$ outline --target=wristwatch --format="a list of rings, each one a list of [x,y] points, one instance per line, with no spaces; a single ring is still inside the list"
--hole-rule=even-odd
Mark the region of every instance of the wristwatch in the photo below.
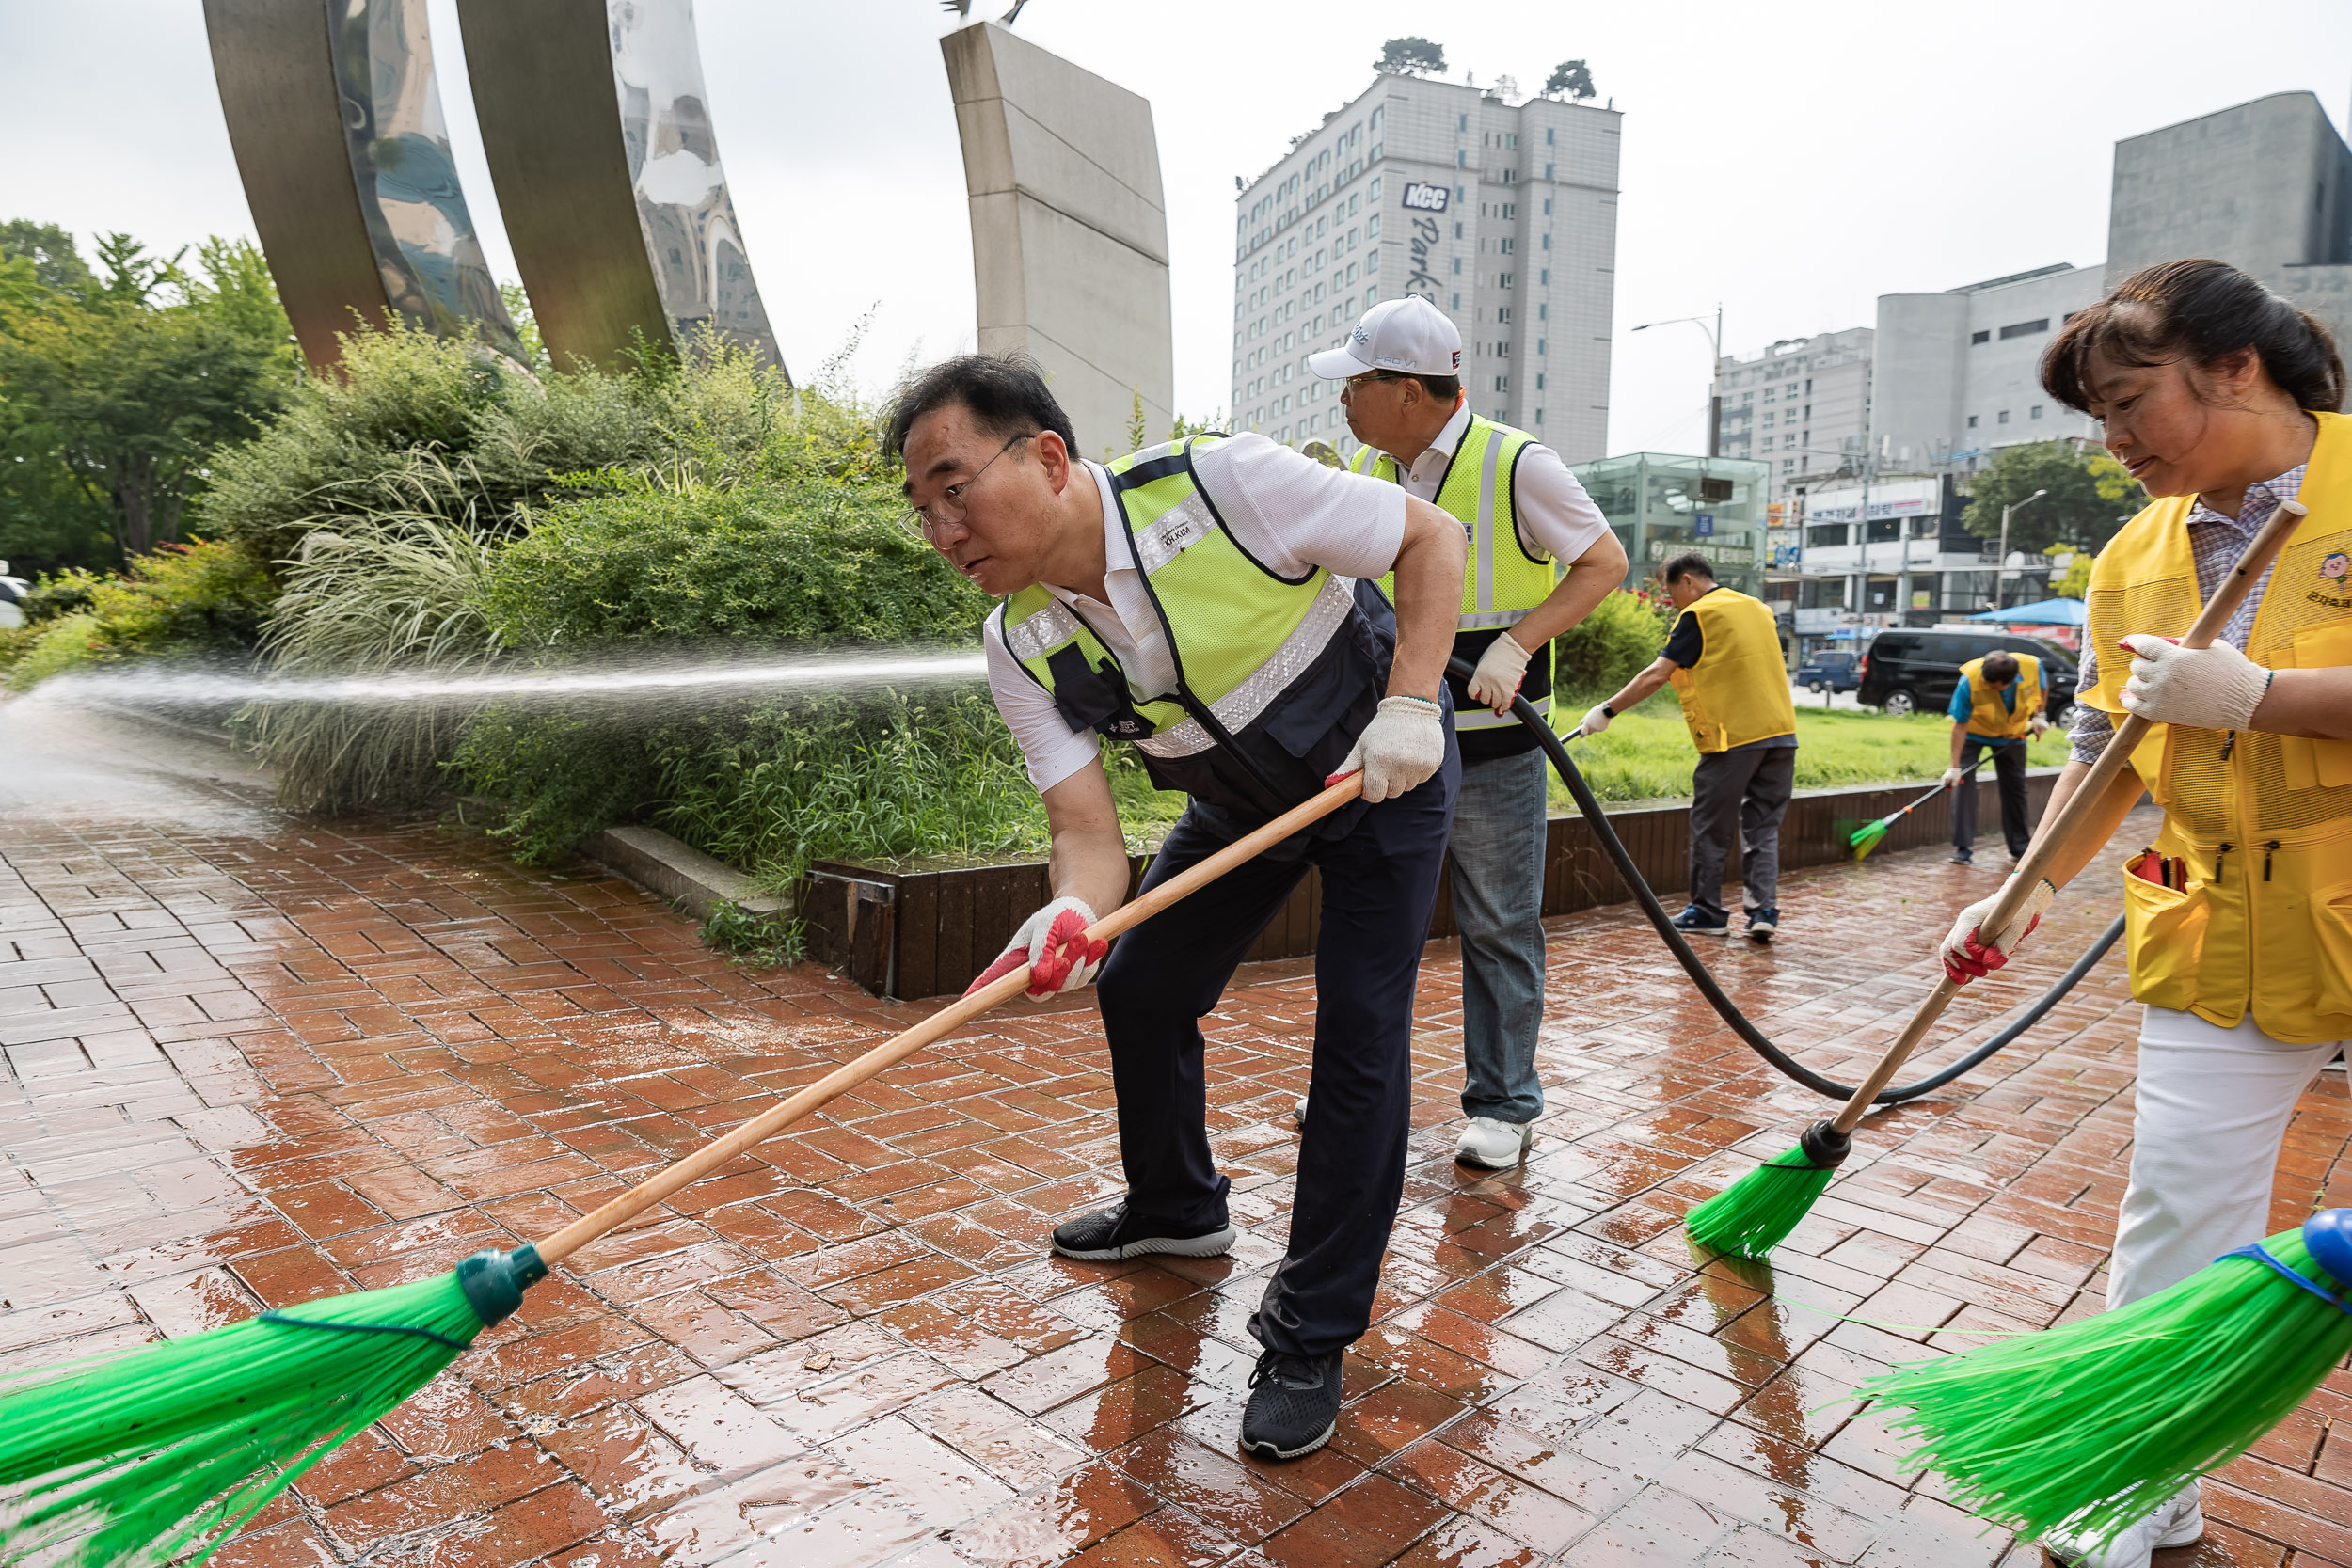
[[[1604,702],[1600,709],[1604,716],[1612,720],[1618,716],[1616,710],[1610,705]]]

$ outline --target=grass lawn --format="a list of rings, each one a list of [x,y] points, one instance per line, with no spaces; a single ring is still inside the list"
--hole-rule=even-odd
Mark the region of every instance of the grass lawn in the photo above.
[[[1941,715],[1892,719],[1872,709],[1825,710],[1799,705],[1796,711],[1799,743],[1795,785],[1801,789],[1936,778],[1949,763],[1950,721]],[[1688,797],[1696,754],[1674,695],[1669,689],[1613,721],[1604,735],[1572,743],[1571,752],[1597,794],[1605,801]],[[2055,728],[2029,745],[2029,762],[2035,766],[2062,764],[2068,752],[2064,735]],[[1550,782],[1550,803],[1555,812],[1574,813],[1573,800],[1556,776]],[[1567,705],[1556,716],[1563,726],[1574,723],[1590,703]]]

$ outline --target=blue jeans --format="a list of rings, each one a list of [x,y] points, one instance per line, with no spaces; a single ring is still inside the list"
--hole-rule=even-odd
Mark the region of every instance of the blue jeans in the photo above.
[[[1464,764],[1450,843],[1452,900],[1461,943],[1465,1080],[1461,1101],[1465,1115],[1517,1125],[1534,1121],[1542,1112],[1543,1099],[1534,1058],[1543,1006],[1546,957],[1541,911],[1546,839],[1547,756],[1537,751]]]

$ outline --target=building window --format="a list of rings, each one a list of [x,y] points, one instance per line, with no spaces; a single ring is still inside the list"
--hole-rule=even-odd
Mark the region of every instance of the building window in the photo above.
[[[1555,137],[1554,128],[1547,128],[1545,135],[1545,145],[1549,146],[1554,145]]]
[[[1794,472],[1795,465],[1792,459],[1783,459],[1781,466],[1782,474],[1788,474]]]
[[[1458,311],[1461,308],[1461,294],[1457,292],[1452,294],[1452,302],[1451,309]]]
[[[1457,150],[1457,168],[1467,167],[1467,154],[1465,150]]]
[[[1539,407],[1534,410],[1534,422],[1539,425],[1544,422],[1544,412],[1543,408]]]
[[[1971,334],[1970,341],[1972,346],[1988,342],[1991,337],[1990,329],[1975,331]]]
[[[1539,248],[1548,251],[1550,247],[1550,235],[1548,231],[1541,236]]]
[[[1966,423],[1967,427],[1973,429],[1979,427],[1979,416],[1973,414],[1967,416]]]
[[[1508,391],[1509,388],[1508,377],[1504,375],[1497,375],[1494,379],[1494,390],[1500,393]]]
[[[1382,123],[1384,113],[1384,106],[1376,106],[1373,112],[1370,122],[1371,129],[1377,131]]]
[[[2010,420],[2010,411],[2002,410],[1997,413],[1996,420],[1998,424],[2006,425]]]
[[[1462,258],[1456,257],[1453,259],[1452,268],[1454,275],[1461,275],[1463,270]]]
[[[1468,115],[1464,113],[1458,116],[1457,124],[1457,131],[1466,132],[1468,127]]]
[[[1464,226],[1462,222],[1457,221],[1454,226],[1454,236],[1457,241],[1465,238]]]
[[[1548,340],[1539,337],[1537,343],[1537,351],[1539,357],[1548,356]]]
[[[1999,331],[2001,341],[2008,341],[2016,338],[2048,331],[2049,322],[2047,317],[2003,326]]]
[[[1499,287],[1509,290],[1515,286],[1515,275],[1510,273],[1502,273],[1497,275]],[[1507,319],[1507,311],[1504,318]]]
[[[1538,309],[1538,321],[1548,320],[1548,302],[1539,304]]]
[[[2041,420],[2043,416],[2045,406],[2037,404],[2030,407],[2028,416],[2030,420]]]
[[[1535,378],[1535,389],[1540,390],[1545,389],[1546,382],[1545,373],[1538,372]]]

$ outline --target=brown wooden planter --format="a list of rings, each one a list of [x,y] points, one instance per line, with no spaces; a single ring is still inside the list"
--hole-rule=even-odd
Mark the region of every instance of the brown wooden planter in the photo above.
[[[812,955],[836,965],[868,991],[908,1000],[960,992],[1002,949],[1023,919],[1050,897],[1044,862],[929,861],[856,863],[822,861],[814,864],[800,890],[796,908],[808,924]],[[1783,869],[1827,864],[1851,858],[1850,836],[1855,828],[1898,809],[1926,787],[1917,784],[1800,791],[1791,803],[1780,834]],[[1552,816],[1547,823],[1543,911],[1548,917],[1632,899],[1581,816]],[[1611,807],[1608,817],[1651,887],[1665,900],[1688,887],[1688,803],[1662,800]],[[1319,873],[1311,869],[1248,953],[1250,962],[1312,953],[1319,923]],[[1878,853],[1944,843],[1948,832],[1950,799],[1941,796],[1913,813],[1890,832]],[[1994,854],[2000,842],[1996,788],[1989,780],[1979,784],[1979,845]],[[2027,794],[2037,820],[2059,769],[2030,768]],[[1454,934],[1449,885],[1442,880],[1431,931],[1433,939]],[[1132,860],[1131,893],[1149,858]],[[1740,857],[1735,846],[1725,876],[1737,877]]]

